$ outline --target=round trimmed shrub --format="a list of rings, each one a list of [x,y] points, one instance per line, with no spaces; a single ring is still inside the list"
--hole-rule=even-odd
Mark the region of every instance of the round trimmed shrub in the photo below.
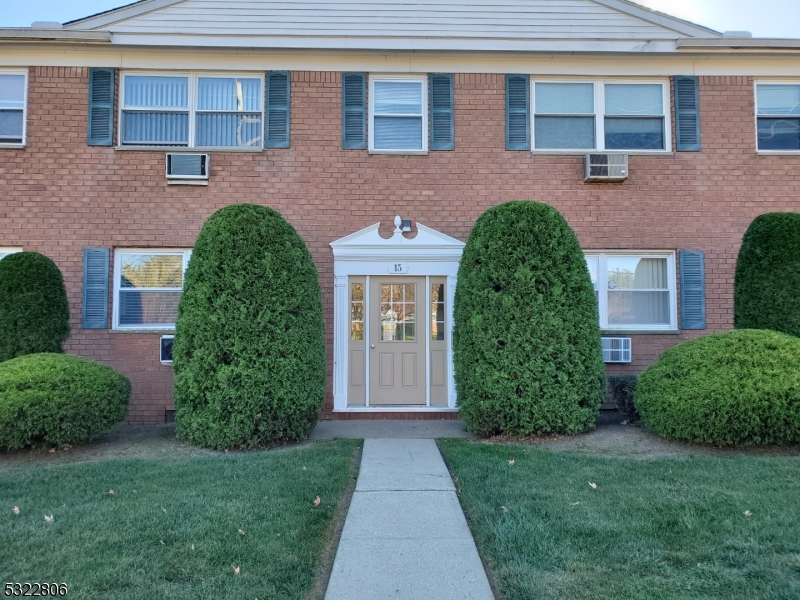
[[[24,355],[38,353],[63,353],[63,345],[70,333],[68,300],[61,272],[52,260],[37,252],[21,252],[8,255],[0,261],[0,362]]]
[[[707,336],[684,342],[668,350],[640,376],[635,392],[635,404],[643,423],[663,437],[686,441],[732,445],[745,444],[779,444],[800,442],[800,339],[781,333],[763,330],[738,330]]]
[[[315,424],[322,407],[326,384],[325,348],[320,287],[316,269],[307,247],[292,226],[276,211],[262,206],[241,204],[224,207],[209,218],[201,230],[186,272],[184,290],[180,301],[173,352],[175,383],[174,399],[178,437],[198,445],[212,448],[251,447],[306,438]]]
[[[736,266],[734,288],[734,326],[738,329],[768,329],[800,337],[800,213],[767,213],[756,217],[744,235]]]
[[[130,380],[112,368],[82,357],[53,353],[42,353],[23,356],[0,363],[0,448],[15,449],[41,444],[60,446],[67,444],[81,444],[89,441],[125,418],[131,391]]]
[[[460,412],[469,430],[481,435],[507,434],[574,433],[593,427],[605,393],[605,375],[595,294],[582,250],[574,233],[565,220],[554,208],[541,203],[520,201],[507,203],[490,209],[480,216],[471,232],[461,260],[454,303],[454,367]]]

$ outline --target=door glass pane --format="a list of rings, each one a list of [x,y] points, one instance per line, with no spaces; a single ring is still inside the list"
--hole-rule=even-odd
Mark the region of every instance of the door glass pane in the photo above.
[[[364,305],[364,285],[361,283],[351,283],[351,340],[355,340],[359,341],[364,339],[364,319],[363,315]]]
[[[381,284],[380,289],[380,322],[381,341],[416,341],[415,322],[415,298],[416,284]]]
[[[443,341],[445,338],[445,324],[444,320],[445,310],[445,288],[444,284],[432,284],[431,297],[431,339],[435,341]]]

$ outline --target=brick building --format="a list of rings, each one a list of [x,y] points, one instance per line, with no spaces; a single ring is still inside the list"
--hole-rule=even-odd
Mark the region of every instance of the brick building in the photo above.
[[[630,362],[608,364],[609,373],[637,373],[667,348],[687,338],[732,328],[733,270],[742,235],[753,218],[763,212],[796,210],[800,161],[800,40],[768,40],[719,33],[618,0],[507,0],[488,9],[478,1],[420,3],[414,11],[388,0],[367,3],[176,0],[148,0],[71,23],[0,31],[0,252],[38,251],[52,258],[64,273],[74,328],[66,350],[113,365],[132,380],[131,422],[162,422],[171,409],[172,367],[160,361],[161,338],[172,333],[184,268],[202,224],[216,209],[237,202],[267,204],[284,215],[306,241],[319,271],[325,311],[329,382],[323,418],[448,418],[457,414],[450,345],[452,299],[461,249],[477,216],[491,206],[513,199],[539,200],[558,208],[578,235],[596,284],[604,336],[631,340]],[[627,167],[601,169],[587,182],[586,154],[596,163],[627,157]],[[621,351],[608,358],[628,360]]]

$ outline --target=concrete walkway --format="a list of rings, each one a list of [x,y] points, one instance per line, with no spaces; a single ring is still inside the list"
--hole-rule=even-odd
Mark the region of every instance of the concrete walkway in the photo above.
[[[493,596],[482,564],[456,495],[452,480],[433,439],[365,439],[360,472],[335,558],[325,600],[491,600]]]

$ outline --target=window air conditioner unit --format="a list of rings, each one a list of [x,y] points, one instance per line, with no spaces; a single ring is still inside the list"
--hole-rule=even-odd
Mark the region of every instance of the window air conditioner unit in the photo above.
[[[627,337],[602,337],[603,358],[605,363],[630,363],[632,359],[631,344],[631,338]]]
[[[590,153],[585,156],[585,165],[584,182],[611,182],[622,181],[626,179],[628,174],[628,155],[619,153]]]
[[[206,154],[166,153],[166,175],[168,180],[183,183],[194,183],[202,185],[207,183],[209,177],[210,155]]]
[[[162,336],[160,339],[160,360],[162,364],[172,364],[173,360],[173,348],[174,336],[169,335],[167,336]]]

